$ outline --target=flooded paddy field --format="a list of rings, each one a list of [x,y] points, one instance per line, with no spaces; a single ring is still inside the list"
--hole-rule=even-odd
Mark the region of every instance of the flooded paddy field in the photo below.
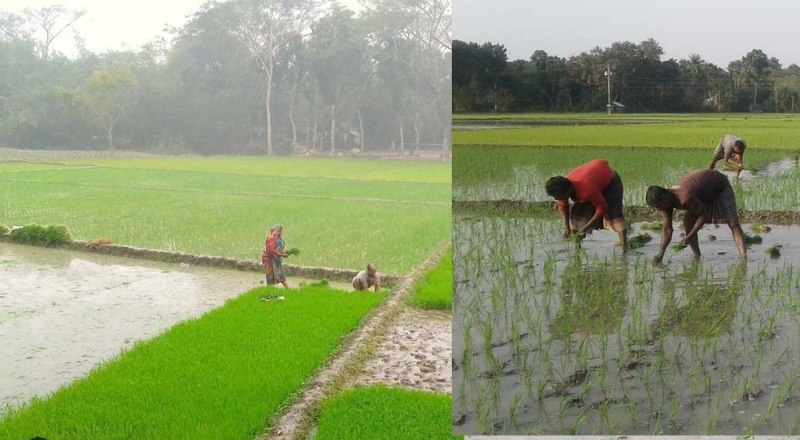
[[[795,382],[800,374],[800,346],[795,340],[800,329],[800,244],[796,242],[800,226],[774,226],[749,248],[747,261],[740,261],[728,227],[705,226],[699,235],[703,260],[695,264],[688,249],[678,253],[668,249],[664,264],[654,266],[650,260],[658,251],[659,232],[650,232],[653,241],[624,255],[614,244],[617,235],[605,231],[589,236],[580,249],[560,238],[562,226],[555,214],[535,218],[504,216],[454,216],[453,421],[455,434],[626,435],[753,435],[786,435],[800,432],[800,390]],[[780,246],[777,258],[764,253],[767,248]],[[756,235],[751,225],[743,226],[748,235]],[[633,235],[642,232],[641,224],[634,224]],[[675,243],[682,232],[676,226]]]
[[[625,205],[644,206],[647,187],[651,185],[670,186],[681,176],[689,171],[706,168],[711,157],[711,149],[642,148],[575,147],[460,146],[454,150],[453,201],[495,201],[499,200],[550,201],[544,190],[544,181],[553,176],[567,174],[578,165],[596,158],[604,158],[621,175],[625,188]],[[780,150],[749,150],[745,157],[745,169],[734,183],[738,208],[750,210],[800,210],[800,158],[794,151]],[[718,163],[716,169],[723,171],[722,165]]]
[[[24,404],[34,396],[42,397],[68,383],[85,376],[95,367],[131,348],[138,342],[156,336],[179,322],[199,316],[244,292],[260,285],[264,275],[258,274],[135,260],[55,249],[0,243],[0,330],[5,344],[0,356],[0,413],[10,406]],[[288,280],[295,286],[305,280]]]

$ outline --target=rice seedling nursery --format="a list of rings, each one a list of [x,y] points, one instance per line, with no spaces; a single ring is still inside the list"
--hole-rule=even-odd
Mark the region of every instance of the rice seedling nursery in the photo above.
[[[519,115],[454,115],[453,225],[454,239],[453,433],[578,435],[796,435],[800,430],[800,390],[796,385],[800,348],[795,340],[800,320],[796,293],[800,284],[798,242],[800,203],[798,153],[800,149],[800,121],[792,116],[760,115]],[[685,172],[706,168],[720,136],[733,132],[748,141],[745,169],[738,180],[731,178],[747,241],[748,260],[741,263],[728,226],[704,226],[698,234],[703,261],[695,263],[689,250],[667,252],[662,265],[651,264],[660,242],[661,218],[646,210],[645,193],[648,185],[670,186]],[[598,231],[577,243],[562,239],[563,226],[554,205],[544,190],[544,182],[594,158],[606,159],[623,179],[630,238],[636,242],[625,255],[615,245],[617,233]],[[673,244],[683,232],[676,223]]]
[[[1,373],[12,380],[0,392],[0,438],[101,439],[360,438],[376,429],[389,438],[452,438],[448,421],[451,399],[447,390],[430,391],[431,378],[402,386],[383,386],[381,376],[363,386],[365,362],[380,363],[385,332],[392,330],[404,312],[426,309],[450,310],[451,164],[446,162],[348,159],[210,157],[83,157],[65,152],[26,152],[4,149],[0,158],[0,223],[10,226],[0,239],[0,287],[0,332],[14,341]],[[119,249],[131,246],[153,251],[204,255],[257,262],[272,224],[283,224],[288,264],[333,274],[362,270],[371,261],[390,282],[379,292],[354,292],[349,279],[289,278],[290,290],[263,286],[264,272],[250,272],[129,258],[125,252],[114,256],[74,249],[82,242],[105,237]],[[449,371],[449,351],[435,369]],[[397,424],[416,428],[396,432]],[[397,376],[412,374],[399,368]],[[369,416],[374,425],[360,423]]]

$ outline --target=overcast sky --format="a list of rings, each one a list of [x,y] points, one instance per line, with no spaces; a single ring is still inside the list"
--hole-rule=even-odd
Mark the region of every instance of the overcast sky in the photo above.
[[[74,28],[78,30],[85,41],[86,49],[98,52],[128,48],[137,49],[158,35],[163,35],[165,25],[179,26],[187,22],[186,17],[199,9],[206,0],[23,0],[0,0],[0,11],[20,12],[25,7],[35,8],[59,3],[67,8],[86,9],[88,13],[76,23]],[[69,55],[76,54],[74,35],[71,31],[67,31],[53,44],[56,50]],[[341,3],[355,9],[358,4],[357,0],[340,0]]]
[[[456,39],[481,43],[488,41],[505,45],[510,60],[529,58],[535,50],[542,49],[550,54],[565,57],[589,50],[597,46],[606,47],[617,40],[639,42],[651,37],[660,43],[665,52],[665,58],[684,58],[693,52],[726,69],[731,60],[739,59],[752,49],[757,48],[764,50],[768,56],[779,58],[785,67],[794,62],[800,64],[800,27],[796,24],[800,13],[800,1],[792,0],[676,0],[665,2],[632,0],[453,0],[453,34]]]

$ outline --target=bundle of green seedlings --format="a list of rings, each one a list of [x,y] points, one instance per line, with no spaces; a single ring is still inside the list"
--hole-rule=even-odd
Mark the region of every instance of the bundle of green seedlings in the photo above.
[[[576,245],[580,245],[582,241],[586,238],[586,234],[584,233],[580,233],[576,232],[571,235],[571,239],[574,244]]]
[[[288,252],[289,255],[294,255],[296,256],[300,254],[300,250],[297,248],[290,248]]]
[[[645,233],[641,233],[634,236],[628,238],[627,245],[629,249],[637,249],[642,247],[648,242],[652,241],[652,235]],[[615,242],[615,246],[621,246],[621,241]]]
[[[0,235],[3,235],[9,233],[9,229],[6,225],[0,224]]]
[[[10,234],[13,239],[17,241],[26,242],[42,243],[47,245],[65,243],[71,242],[71,235],[65,226],[44,226],[36,224],[29,224],[11,231]]]
[[[744,233],[744,241],[747,246],[749,246],[755,244],[760,244],[764,241],[760,235],[756,235],[752,236],[745,232]]]
[[[757,234],[762,233],[769,233],[772,229],[768,226],[764,225],[760,223],[755,223],[751,225],[751,230]]]
[[[641,224],[640,228],[643,230],[656,231],[661,231],[663,228],[663,222],[656,221],[654,222],[648,223],[646,222]]]
[[[779,258],[781,254],[780,253],[780,248],[783,246],[779,245],[774,245],[776,246],[772,246],[765,249],[765,253],[769,255],[772,258]]]

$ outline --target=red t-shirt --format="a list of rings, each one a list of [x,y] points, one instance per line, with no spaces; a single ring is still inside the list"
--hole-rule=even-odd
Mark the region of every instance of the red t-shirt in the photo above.
[[[580,203],[587,202],[591,202],[596,209],[595,213],[598,215],[605,215],[608,209],[608,206],[602,192],[609,184],[614,177],[614,172],[610,167],[606,160],[599,159],[595,159],[577,168],[565,177],[572,183],[575,193],[573,200]],[[559,201],[557,203],[559,211],[567,211],[569,207],[568,201]]]

